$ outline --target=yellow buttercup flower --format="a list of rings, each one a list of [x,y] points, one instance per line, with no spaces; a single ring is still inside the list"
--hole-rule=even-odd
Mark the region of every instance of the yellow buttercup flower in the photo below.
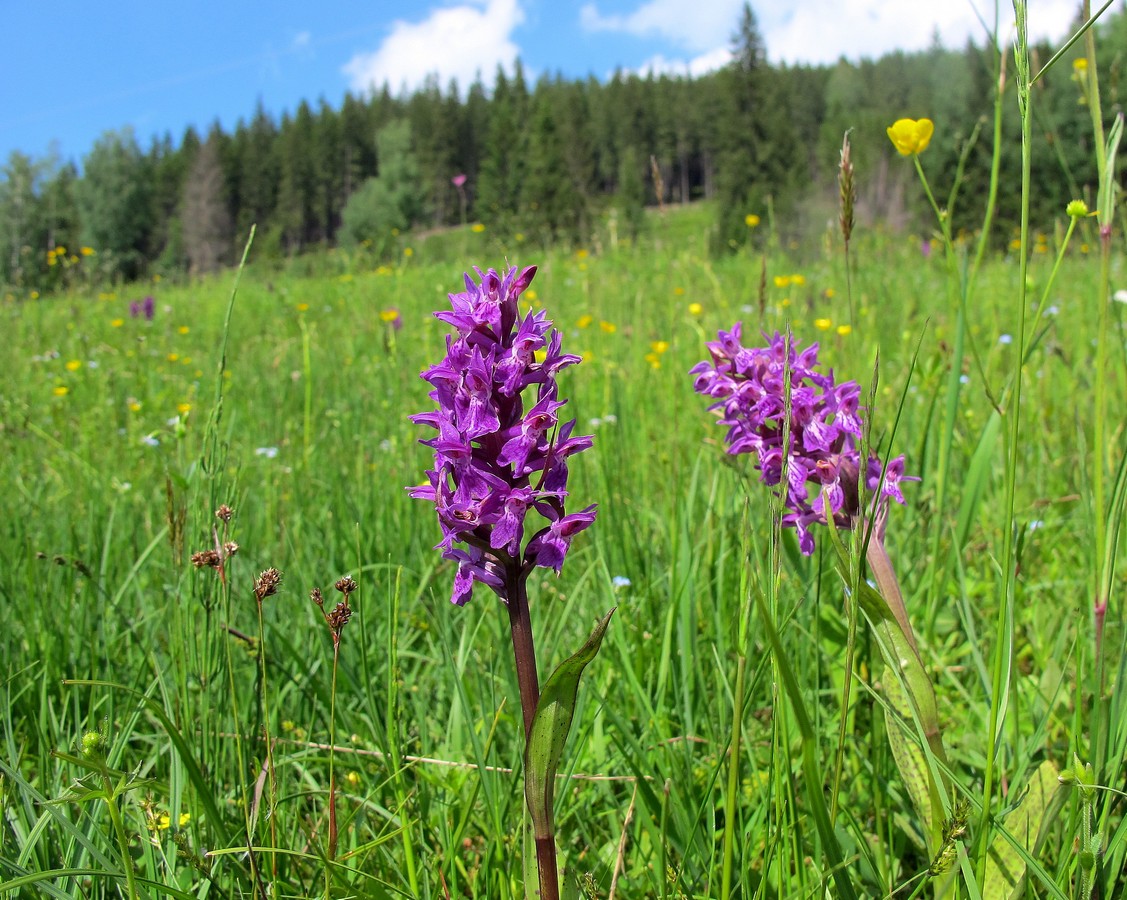
[[[474,223],[471,227],[471,231],[474,233],[481,233],[485,231],[485,224],[478,222],[480,223]]]
[[[852,331],[852,327],[848,324],[842,324],[837,327],[836,331],[838,335],[843,336],[849,335]]]
[[[68,387],[61,385],[54,387],[53,391],[54,395],[60,397],[65,396],[69,391]]]
[[[1086,57],[1079,57],[1073,61],[1072,65],[1074,70],[1077,72],[1083,73],[1087,71],[1088,65],[1088,61]]]
[[[703,306],[699,303],[695,302],[688,305],[688,312],[692,315],[697,316],[701,315],[703,311]]]
[[[819,318],[814,321],[815,327],[820,330],[829,330],[832,326],[832,321],[827,318]]]
[[[748,214],[745,218],[745,224],[750,228],[755,228],[760,224],[761,220],[759,216],[755,214]]]
[[[615,333],[618,327],[613,323],[605,321],[600,321],[600,329],[605,333]]]
[[[191,410],[191,404],[186,402],[178,404],[177,408],[178,414],[185,416],[189,414]]]
[[[584,314],[577,320],[577,325],[581,330],[589,327],[593,320],[592,316],[588,314]]]
[[[887,134],[897,150],[901,155],[908,156],[920,153],[928,146],[934,130],[934,123],[929,119],[925,118],[917,120],[903,118],[898,120],[887,129]]]
[[[787,288],[791,283],[791,276],[783,275],[778,275],[773,278],[774,285],[779,288]]]
[[[82,363],[78,360],[70,360],[65,364],[65,368],[69,371],[76,371],[81,367]]]

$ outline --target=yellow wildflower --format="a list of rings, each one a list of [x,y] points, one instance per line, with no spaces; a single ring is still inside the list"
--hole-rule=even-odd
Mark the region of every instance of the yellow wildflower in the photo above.
[[[832,321],[827,318],[819,318],[814,321],[815,328],[825,331],[828,330],[832,327]]]
[[[142,404],[134,399],[129,401],[128,406],[129,410],[133,412],[137,412],[141,410]]]
[[[538,300],[538,295],[536,291],[532,289],[525,291],[524,296],[526,300],[530,302],[534,302]]]
[[[80,252],[83,257],[87,257],[95,255],[95,251],[92,247],[84,246],[80,248]]]
[[[1088,68],[1088,61],[1086,57],[1079,57],[1073,61],[1072,66],[1077,73],[1086,73]]]
[[[111,327],[117,328],[121,327],[124,323],[124,319],[120,318],[116,318],[110,321]]]
[[[688,311],[691,315],[698,316],[702,314],[703,310],[703,306],[698,302],[693,302],[688,307]]]
[[[81,362],[78,360],[69,360],[65,365],[66,369],[71,372],[76,371],[81,367]]]
[[[411,258],[414,254],[413,248],[409,247],[405,247],[403,251],[403,255],[407,258]]]
[[[190,330],[190,327],[186,325],[183,325],[178,328],[178,333],[182,335],[188,334]]]
[[[779,288],[787,288],[791,283],[791,277],[784,275],[778,275],[773,278],[774,285]]]
[[[674,288],[674,292],[675,296],[682,296],[685,294],[685,290],[682,286],[678,286]]]
[[[791,285],[792,284],[796,286],[804,286],[806,281],[804,275],[800,274],[794,274],[790,276]]]
[[[180,415],[185,416],[191,411],[191,404],[186,402],[178,404],[177,410]]]
[[[1069,202],[1066,207],[1066,214],[1073,218],[1087,217],[1090,213],[1087,204],[1082,199],[1076,199]]]
[[[393,322],[400,318],[399,310],[394,308],[389,308],[380,311],[379,316],[380,320],[384,322]]]
[[[69,391],[68,387],[61,385],[57,385],[53,390],[54,395],[60,397],[65,396]]]
[[[178,361],[180,357],[178,353],[172,352],[167,355],[167,360],[170,362],[174,362]]]
[[[852,327],[848,324],[842,324],[837,327],[836,331],[838,335],[843,336],[848,336],[852,331]]]
[[[481,233],[485,231],[487,227],[482,223],[478,222],[471,225],[471,231],[474,233]]]
[[[904,118],[898,120],[887,129],[887,134],[897,150],[901,155],[908,156],[920,153],[928,146],[934,130],[934,124],[930,119],[924,118],[917,120]]]
[[[667,341],[656,341],[651,343],[651,349],[654,354],[663,354],[668,350],[670,345]]]
[[[582,260],[586,259],[589,255],[589,251],[585,248],[581,248],[575,252],[576,257],[578,260]]]
[[[605,321],[600,321],[600,329],[605,333],[610,334],[616,332],[617,328],[615,324]]]
[[[592,316],[588,314],[584,314],[577,320],[577,328],[584,329],[589,327],[593,320]]]
[[[309,310],[309,303],[298,303],[296,307],[298,312],[303,312]]]
[[[656,353],[651,352],[645,355],[644,359],[648,362],[653,369],[659,369],[661,365],[660,356]]]
[[[748,214],[745,218],[745,224],[750,228],[756,228],[760,223],[760,217],[755,214]]]

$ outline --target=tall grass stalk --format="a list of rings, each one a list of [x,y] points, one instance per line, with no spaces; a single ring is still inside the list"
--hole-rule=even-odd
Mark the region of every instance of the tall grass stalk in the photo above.
[[[1005,412],[1008,419],[1008,442],[1006,448],[1002,529],[1003,544],[995,592],[997,607],[992,655],[989,717],[980,819],[976,837],[976,883],[981,890],[985,887],[987,861],[993,836],[996,782],[1000,760],[1001,738],[1007,715],[1013,664],[1013,604],[1015,579],[1014,548],[1015,496],[1021,444],[1021,423],[1020,416],[1023,379],[1022,361],[1025,355],[1028,268],[1030,255],[1029,232],[1029,214],[1032,162],[1032,87],[1028,40],[1027,8],[1024,0],[1013,0],[1016,23],[1015,54],[1015,80],[1021,123],[1021,167],[1020,254],[1017,294],[1017,362],[1012,375],[1012,388]]]

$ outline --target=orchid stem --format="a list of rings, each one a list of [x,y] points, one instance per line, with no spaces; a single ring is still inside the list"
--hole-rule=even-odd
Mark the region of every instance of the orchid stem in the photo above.
[[[533,635],[526,587],[527,573],[520,570],[519,564],[513,563],[508,567],[507,578],[509,588],[506,594],[514,656],[518,679],[526,742],[530,739],[535,713],[540,698]],[[536,836],[535,841],[540,890],[538,895],[544,900],[559,900],[559,880],[554,835]]]

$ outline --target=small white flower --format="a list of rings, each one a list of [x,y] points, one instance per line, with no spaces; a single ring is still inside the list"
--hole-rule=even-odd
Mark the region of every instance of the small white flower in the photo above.
[[[1012,335],[1008,334],[1001,334],[998,340],[1000,344],[1004,345],[1008,345],[1012,343],[1013,339]]]
[[[1123,289],[1115,291],[1113,295],[1113,299],[1117,302],[1127,304],[1127,290]]]
[[[605,423],[613,424],[617,422],[617,416],[613,414],[608,414],[603,417],[604,424]]]
[[[260,447],[256,448],[255,453],[256,456],[264,457],[268,459],[273,459],[279,454],[279,448],[272,446],[267,447]]]
[[[150,433],[141,438],[141,442],[147,446],[155,448],[159,446],[160,442],[154,435]]]
[[[87,362],[87,367],[90,369],[96,369],[99,367],[99,363],[95,360],[91,360]]]
[[[964,374],[960,376],[959,380],[961,384],[968,384],[970,380],[968,375]]]
[[[1044,527],[1045,524],[1043,520],[1032,520],[1029,524],[1028,528],[1030,532],[1032,532]]]
[[[1052,305],[1047,307],[1043,315],[1046,316],[1055,316],[1059,314],[1059,307],[1056,305]]]
[[[379,446],[380,450],[385,452],[389,452],[395,448],[391,440],[386,438],[380,441]]]
[[[179,415],[166,419],[166,424],[170,427],[175,427],[180,424],[180,419]]]
[[[602,424],[602,420],[598,418],[591,418],[588,423],[590,427],[594,428],[598,428]]]
[[[625,576],[618,575],[612,578],[612,583],[616,590],[631,586],[631,580]]]

